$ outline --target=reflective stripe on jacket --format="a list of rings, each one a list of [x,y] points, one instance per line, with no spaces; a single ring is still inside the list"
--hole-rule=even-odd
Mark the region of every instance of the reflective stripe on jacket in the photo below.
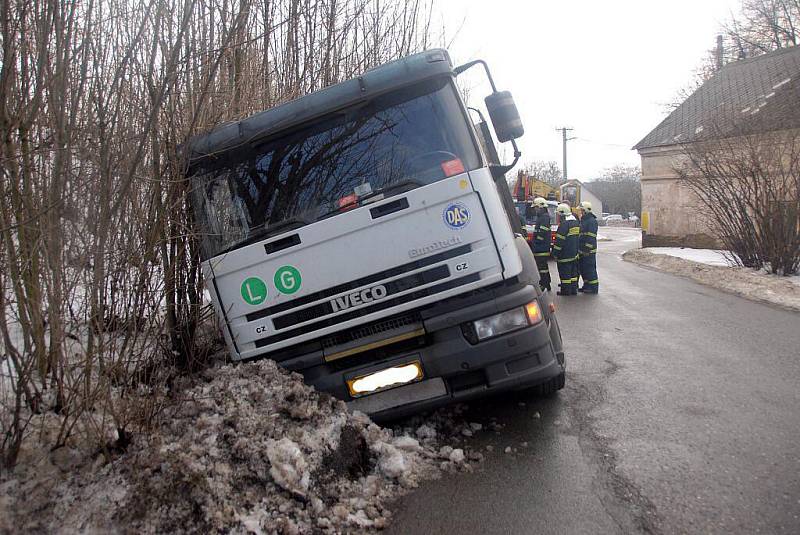
[[[595,215],[589,212],[585,212],[580,222],[580,231],[579,254],[584,255],[595,254],[597,249],[597,239],[598,223]]]
[[[550,217],[546,210],[545,210],[537,216],[536,223],[536,230],[534,238],[532,240],[533,253],[547,253],[549,256],[551,241]]]
[[[553,249],[553,256],[560,262],[565,262],[577,259],[580,230],[580,225],[574,216],[570,214],[562,219],[556,234],[556,240]]]

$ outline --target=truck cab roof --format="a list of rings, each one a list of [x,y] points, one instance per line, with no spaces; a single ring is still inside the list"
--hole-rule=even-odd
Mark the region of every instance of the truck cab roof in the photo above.
[[[326,115],[401,87],[410,85],[442,75],[453,75],[451,59],[445,49],[432,49],[373,68],[359,76],[320,90],[253,115],[240,121],[225,123],[204,134],[190,139],[187,144],[187,159],[190,166],[216,154],[312,121]]]

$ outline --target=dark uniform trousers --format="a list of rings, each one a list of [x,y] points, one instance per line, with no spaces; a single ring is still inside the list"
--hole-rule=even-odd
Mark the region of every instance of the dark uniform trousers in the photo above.
[[[548,263],[550,255],[551,236],[550,219],[545,209],[543,212],[538,215],[536,223],[536,231],[531,244],[532,249],[538,269],[540,281],[540,286],[542,290],[550,290],[551,280]]]
[[[540,281],[540,286],[542,290],[551,290],[551,276],[549,271],[548,260],[551,252],[542,252],[540,253],[534,253],[535,260],[537,265]]]
[[[580,276],[583,280],[583,285],[581,289],[584,293],[598,293],[599,287],[598,276],[596,266],[597,236],[598,226],[596,218],[591,212],[586,212],[581,219],[580,224],[579,257],[579,268]]]
[[[560,285],[562,295],[577,295],[578,277],[579,277],[577,264],[580,229],[579,224],[572,214],[563,218],[559,226],[556,236],[556,243],[554,246],[554,256],[556,257],[559,275],[561,281]]]
[[[583,284],[582,289],[586,292],[590,292],[594,293],[598,292],[599,286],[598,276],[596,266],[596,254],[592,253],[586,254],[581,252],[578,263],[580,277],[583,279]]]
[[[578,272],[577,259],[573,257],[570,259],[561,259],[557,261],[558,271],[561,282],[560,286],[563,293],[573,295],[577,293],[578,279]]]

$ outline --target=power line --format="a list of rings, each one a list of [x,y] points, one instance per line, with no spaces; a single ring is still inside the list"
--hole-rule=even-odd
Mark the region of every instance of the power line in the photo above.
[[[629,150],[631,150],[630,144],[626,144],[608,143],[596,141],[582,137],[575,137],[574,139],[580,142],[588,143],[596,145],[611,147],[618,148],[623,148]]]

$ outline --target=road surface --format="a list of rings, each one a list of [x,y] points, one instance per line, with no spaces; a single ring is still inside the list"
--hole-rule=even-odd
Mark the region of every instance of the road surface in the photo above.
[[[426,484],[396,504],[396,514],[389,533],[565,533],[800,533],[800,315],[726,294],[671,275],[656,272],[622,261],[619,254],[638,244],[638,232],[626,229],[600,228],[613,241],[601,242],[598,257],[600,296],[557,297],[558,313],[565,341],[568,367],[567,387],[553,399],[539,399],[519,394],[494,398],[469,406],[467,420],[487,424],[493,416],[506,427],[498,432],[481,432],[466,444],[488,455],[472,474],[453,474]],[[517,452],[503,453],[509,445]]]

